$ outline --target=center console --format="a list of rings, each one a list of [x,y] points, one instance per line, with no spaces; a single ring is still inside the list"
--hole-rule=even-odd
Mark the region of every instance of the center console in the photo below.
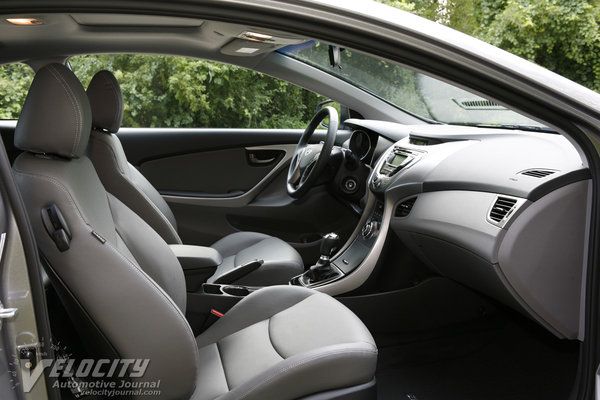
[[[406,169],[413,165],[422,157],[423,153],[413,149],[404,148],[396,145],[391,148],[382,158],[375,167],[370,183],[370,188],[375,192],[383,192],[391,181],[392,177],[402,170]]]
[[[187,293],[187,309],[186,316],[195,335],[197,335],[204,331],[246,296],[261,288],[259,287],[242,286],[233,284],[225,284],[203,283],[197,290]]]
[[[385,206],[382,196],[374,196],[374,203],[360,230],[355,235],[350,244],[334,258],[322,251],[320,260],[303,274],[292,279],[289,284],[315,288],[323,287],[325,291],[328,287],[344,285],[340,281],[352,273],[357,272],[357,279],[363,279],[357,271],[361,265],[373,267],[375,262],[370,255],[374,249],[381,249],[383,242],[379,238],[382,231],[387,233],[387,225],[383,226],[384,211]],[[382,155],[374,168],[368,183],[372,193],[383,193],[398,174],[419,162],[427,153],[418,149],[398,145],[394,145]],[[321,249],[324,249],[328,235],[326,235]]]
[[[243,298],[261,287],[240,286],[234,283],[238,278],[257,268],[262,264],[263,260],[255,260],[238,266],[228,273],[223,274],[212,283],[206,283],[207,279],[212,276],[223,259],[220,253],[215,249],[208,247],[189,245],[170,245],[171,250],[180,263],[185,277],[187,294],[187,308],[186,316],[196,336],[205,330],[221,316],[228,311]]]
[[[303,274],[293,278],[290,282],[291,285],[296,285],[313,288],[325,285],[341,279],[352,272],[361,265],[371,250],[379,235],[380,228],[382,223],[384,207],[383,202],[377,200],[370,214],[360,232],[351,243],[343,252],[332,259],[329,259],[330,255],[323,251],[329,249],[327,242],[329,234],[325,236],[322,245],[322,255],[318,262]],[[328,262],[326,266],[322,265],[325,258]],[[325,267],[327,271],[318,271]]]

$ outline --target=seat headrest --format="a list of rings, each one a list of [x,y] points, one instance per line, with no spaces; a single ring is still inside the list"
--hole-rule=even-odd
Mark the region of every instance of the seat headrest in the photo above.
[[[85,91],[77,77],[63,64],[49,64],[40,69],[35,76],[22,109],[15,131],[14,143],[17,148],[29,152],[51,154],[69,158],[78,158],[84,154],[88,143],[91,127],[91,111]]]
[[[95,74],[90,83],[87,89],[87,93],[91,107],[92,113],[92,126],[96,129],[110,133],[116,133],[121,126],[123,114],[123,101],[121,89],[115,77],[110,71],[102,70]]]

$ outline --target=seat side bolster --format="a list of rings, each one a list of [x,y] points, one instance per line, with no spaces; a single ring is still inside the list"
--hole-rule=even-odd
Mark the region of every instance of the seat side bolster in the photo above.
[[[169,247],[159,235],[141,218],[111,194],[107,193],[109,203],[115,224],[116,230],[126,246],[145,273],[158,283],[177,305],[183,313],[185,313],[187,297],[183,270],[179,262]],[[154,250],[150,253],[148,249]]]
[[[170,244],[181,244],[174,215],[162,197],[133,165],[127,162],[121,143],[116,135],[93,131],[90,137],[90,144],[88,150],[88,154],[93,163],[100,178],[107,191],[115,196],[136,213],[158,232],[165,241]]]

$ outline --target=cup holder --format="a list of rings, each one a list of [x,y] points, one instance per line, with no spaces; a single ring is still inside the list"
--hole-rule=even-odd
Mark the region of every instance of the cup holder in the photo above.
[[[217,284],[212,284],[204,283],[203,286],[203,291],[208,294],[215,294],[219,295],[222,294],[221,290],[221,286]]]
[[[227,295],[231,296],[242,297],[246,296],[252,292],[248,287],[243,286],[231,285],[222,285],[218,284],[204,283],[202,287],[205,294],[216,295]]]
[[[221,286],[221,291],[226,294],[234,296],[242,296],[240,297],[246,296],[250,293],[249,289],[247,287],[239,286]]]

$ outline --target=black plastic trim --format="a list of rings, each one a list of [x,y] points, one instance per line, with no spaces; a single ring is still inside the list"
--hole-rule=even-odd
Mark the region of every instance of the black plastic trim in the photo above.
[[[496,193],[523,198],[525,198],[531,201],[536,201],[548,194],[560,188],[576,182],[591,179],[591,174],[588,168],[570,172],[552,179],[544,183],[527,193],[522,190],[510,188],[505,186],[491,184],[459,181],[423,182],[423,192],[431,192],[455,190],[460,191],[471,191]]]
[[[570,184],[581,181],[591,179],[591,174],[590,170],[586,168],[586,169],[575,170],[563,175],[561,175],[546,182],[532,190],[527,198],[532,201],[538,200],[544,196],[555,190]]]

